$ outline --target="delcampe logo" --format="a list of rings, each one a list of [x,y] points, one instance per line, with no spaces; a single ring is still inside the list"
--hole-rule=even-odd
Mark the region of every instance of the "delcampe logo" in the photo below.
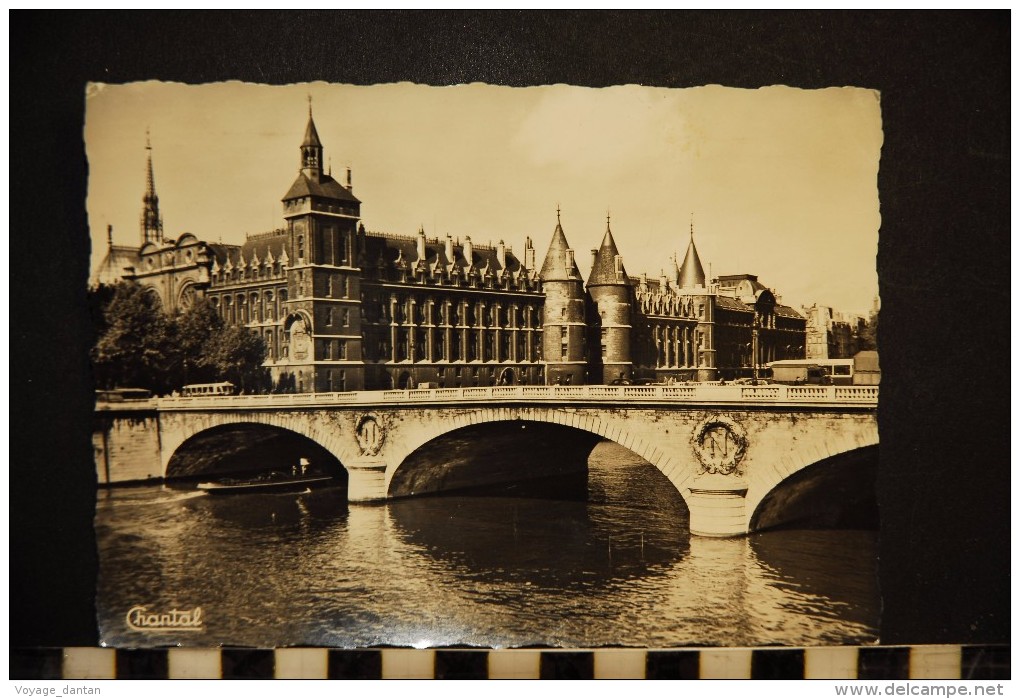
[[[136,605],[129,610],[126,615],[126,623],[131,630],[148,632],[157,631],[201,631],[203,622],[203,611],[200,606],[190,610],[171,609],[165,612],[150,612],[147,605]]]

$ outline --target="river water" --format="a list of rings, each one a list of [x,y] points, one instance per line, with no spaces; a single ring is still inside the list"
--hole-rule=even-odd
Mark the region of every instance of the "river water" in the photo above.
[[[266,647],[296,645],[351,647],[386,645],[425,647],[461,644],[495,648],[540,645],[571,647],[624,646],[637,647],[859,644],[878,640],[877,534],[863,531],[774,531],[737,539],[715,540],[689,536],[687,511],[679,494],[655,468],[616,444],[598,444],[590,459],[587,498],[480,496],[423,497],[375,505],[346,505],[343,492],[326,489],[301,495],[261,494],[219,496],[159,486],[103,490],[98,494],[96,529],[101,564],[97,601],[102,642],[116,647],[240,645]],[[201,627],[190,631],[131,630],[126,615],[136,605],[153,614],[201,607]]]

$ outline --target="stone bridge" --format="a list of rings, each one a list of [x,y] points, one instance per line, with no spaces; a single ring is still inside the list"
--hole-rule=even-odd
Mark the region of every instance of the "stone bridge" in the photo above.
[[[660,386],[523,386],[203,398],[164,398],[132,404],[101,404],[96,410],[103,427],[95,432],[100,483],[193,475],[181,470],[182,455],[218,434],[243,429],[298,435],[338,462],[346,472],[350,502],[370,502],[418,494],[586,472],[588,455],[601,438],[615,441],[654,465],[680,493],[689,508],[691,533],[707,536],[739,536],[777,521],[777,512],[800,498],[804,488],[782,491],[781,483],[826,484],[827,468],[856,469],[862,462],[877,463],[877,387],[710,385]],[[149,458],[130,462],[116,456],[125,450],[146,453]]]

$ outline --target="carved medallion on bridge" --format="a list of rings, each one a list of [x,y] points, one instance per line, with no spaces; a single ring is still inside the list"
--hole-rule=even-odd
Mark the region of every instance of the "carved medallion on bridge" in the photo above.
[[[378,454],[383,444],[385,437],[385,431],[378,418],[372,415],[365,415],[357,422],[356,432],[356,436],[362,456],[374,456]]]
[[[728,475],[742,475],[739,465],[745,454],[747,446],[746,432],[738,423],[727,417],[716,415],[708,418],[696,427],[692,442],[693,449],[702,466],[701,473]]]

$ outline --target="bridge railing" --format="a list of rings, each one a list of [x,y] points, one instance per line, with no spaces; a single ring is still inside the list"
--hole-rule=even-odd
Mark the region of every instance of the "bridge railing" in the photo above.
[[[176,397],[160,398],[155,401],[160,409],[237,408],[279,407],[307,405],[405,403],[465,403],[514,401],[563,403],[580,402],[617,403],[748,403],[839,404],[876,405],[878,400],[878,386],[811,386],[712,384],[684,384],[678,385],[622,386],[587,385],[571,386],[504,386],[292,394],[252,395],[205,397]]]

